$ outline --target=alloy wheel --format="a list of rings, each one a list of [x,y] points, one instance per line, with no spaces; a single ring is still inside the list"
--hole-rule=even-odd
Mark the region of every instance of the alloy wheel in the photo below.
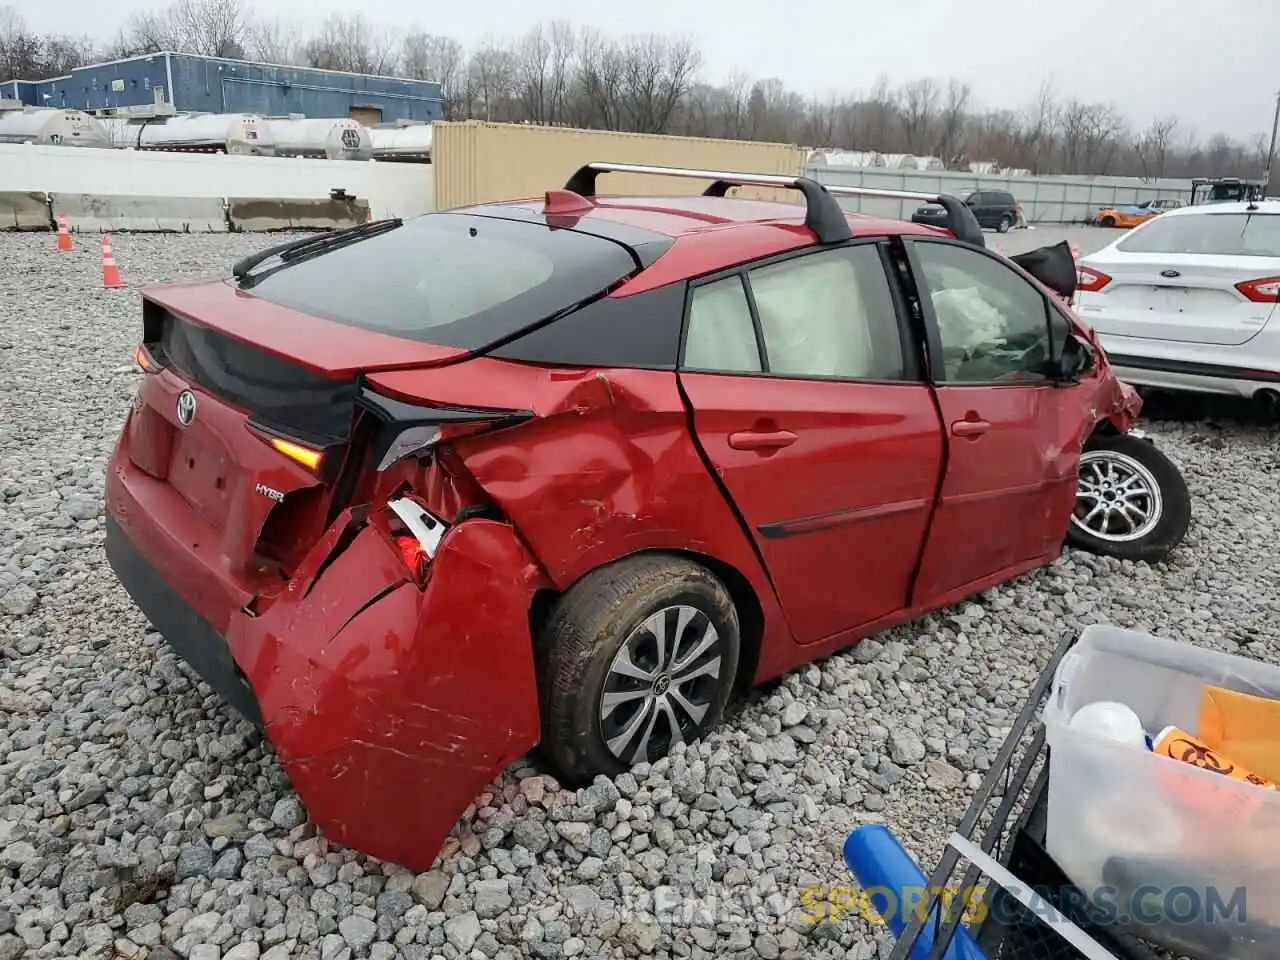
[[[621,762],[630,765],[665,755],[673,745],[696,737],[720,687],[722,666],[721,637],[708,615],[690,605],[672,605],[651,614],[630,633],[617,652],[606,674],[599,705],[600,730],[608,751]]]
[[[1116,544],[1138,540],[1150,534],[1160,522],[1163,512],[1163,499],[1158,482],[1149,469],[1133,457],[1113,450],[1097,450],[1084,453],[1080,458],[1076,505],[1071,522],[1088,535]]]

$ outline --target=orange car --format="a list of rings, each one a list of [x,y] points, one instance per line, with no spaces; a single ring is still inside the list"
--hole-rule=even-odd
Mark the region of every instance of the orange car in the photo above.
[[[1168,210],[1180,208],[1186,205],[1182,199],[1156,199],[1133,205],[1102,208],[1095,217],[1095,221],[1099,226],[1132,228]]]

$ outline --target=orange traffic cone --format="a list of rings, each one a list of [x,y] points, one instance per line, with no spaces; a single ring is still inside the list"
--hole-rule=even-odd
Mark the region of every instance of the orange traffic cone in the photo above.
[[[61,252],[69,252],[73,250],[73,240],[67,225],[65,214],[58,214],[57,219],[58,223],[57,234],[57,249]]]
[[[103,289],[120,289],[126,286],[120,276],[111,248],[109,236],[104,234],[103,239],[102,259],[103,279]]]

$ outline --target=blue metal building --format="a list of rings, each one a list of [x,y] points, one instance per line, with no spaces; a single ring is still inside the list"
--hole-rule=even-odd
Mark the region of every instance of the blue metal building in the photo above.
[[[0,97],[15,99],[29,105],[77,109],[97,113],[143,108],[158,104],[170,104],[178,112],[245,113],[278,116],[294,113],[314,117],[353,117],[367,123],[401,120],[437,121],[442,117],[441,85],[437,82],[413,80],[165,52],[146,55],[78,68],[65,76],[39,81],[8,81],[0,84]]]

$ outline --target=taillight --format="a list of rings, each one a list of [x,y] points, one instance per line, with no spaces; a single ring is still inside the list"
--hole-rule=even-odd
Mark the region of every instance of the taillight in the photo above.
[[[1241,294],[1251,301],[1259,303],[1280,303],[1280,276],[1272,276],[1238,283],[1234,286]]]
[[[402,496],[388,502],[387,506],[393,517],[388,523],[395,544],[406,567],[419,586],[424,586],[430,571],[430,565],[448,528],[444,521],[434,516],[418,501],[408,496]]]
[[[134,358],[137,365],[141,369],[146,373],[151,374],[160,373],[164,366],[158,362],[147,347],[143,344],[138,344],[135,349]]]
[[[1077,265],[1077,288],[1079,292],[1098,292],[1111,282],[1111,277],[1101,272],[1086,266]]]
[[[318,471],[323,459],[323,452],[319,450],[278,437],[272,437],[269,441],[270,445],[276,450],[302,466],[313,472]]]
[[[325,451],[278,435],[252,421],[246,423],[247,428],[276,451],[314,474],[319,475],[325,464]]]

